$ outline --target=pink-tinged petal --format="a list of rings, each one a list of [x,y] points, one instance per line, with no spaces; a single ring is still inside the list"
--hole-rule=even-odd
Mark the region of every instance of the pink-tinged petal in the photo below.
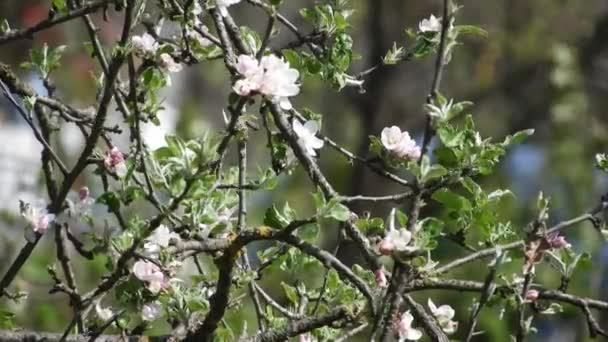
[[[408,329],[407,329],[405,334],[404,336],[406,340],[410,340],[414,341],[419,339],[422,337],[422,333],[420,330],[412,328]]]
[[[395,248],[395,246],[390,239],[389,239],[384,238],[378,245],[378,250],[381,254],[386,255],[391,255],[393,251]]]
[[[388,286],[388,281],[385,272],[384,267],[382,266],[374,272],[374,274],[376,282],[380,287],[385,288]]]
[[[244,76],[250,75],[254,73],[258,70],[259,66],[258,61],[254,58],[248,55],[240,55],[237,60],[237,63],[236,68],[239,73]]]
[[[78,197],[80,201],[83,201],[90,197],[90,193],[89,188],[85,186],[84,186],[80,188],[78,192]]]
[[[539,296],[539,291],[537,290],[531,289],[527,291],[526,294],[525,298],[528,300],[533,301],[537,300]]]
[[[401,317],[401,321],[404,326],[410,327],[414,319],[410,312],[408,311],[407,311],[403,313]]]

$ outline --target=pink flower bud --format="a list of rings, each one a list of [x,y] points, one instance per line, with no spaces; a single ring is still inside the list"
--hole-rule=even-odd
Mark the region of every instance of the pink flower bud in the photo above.
[[[80,188],[78,192],[78,197],[80,201],[84,201],[86,199],[90,196],[90,192],[88,187],[84,186]]]
[[[388,286],[388,282],[386,276],[385,271],[383,266],[382,266],[374,272],[374,274],[376,282],[380,287],[385,288]]]
[[[570,247],[570,245],[563,236],[561,236],[557,234],[548,237],[548,241],[552,248],[557,249]]]
[[[391,255],[395,247],[394,243],[391,240],[385,239],[378,244],[378,249],[381,254],[386,255]]]
[[[116,147],[111,147],[113,148],[109,151],[107,153],[104,160],[105,166],[108,168],[112,168],[121,163],[124,162],[124,156],[120,150]]]
[[[531,289],[526,292],[526,294],[525,299],[527,300],[534,301],[538,299],[539,295],[539,291],[532,289]]]

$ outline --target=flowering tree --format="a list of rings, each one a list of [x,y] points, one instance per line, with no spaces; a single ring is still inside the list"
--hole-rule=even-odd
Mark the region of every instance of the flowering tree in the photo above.
[[[539,194],[537,214],[526,227],[514,227],[494,211],[510,190],[484,190],[476,181],[492,173],[509,148],[532,134],[533,130],[520,131],[501,139],[482,138],[468,112],[471,102],[448,99],[439,92],[442,74],[464,34],[485,35],[481,28],[457,24],[458,6],[444,0],[442,13],[422,20],[416,29],[408,30],[410,42],[395,45],[377,65],[354,76],[348,72],[354,57],[347,0],[328,0],[300,10],[307,27],[298,27],[281,14],[282,0],[178,0],[150,2],[143,0],[52,0],[50,16],[34,26],[16,29],[3,24],[0,45],[26,38],[67,21],[81,20],[89,35],[87,49],[99,65],[97,102],[89,109],[79,109],[57,95],[52,76],[61,65],[63,47],[35,49],[23,67],[38,73],[48,94],[39,94],[21,81],[7,65],[0,64],[2,92],[26,122],[43,149],[41,159],[47,196],[38,203],[19,203],[25,229],[24,245],[0,281],[0,296],[19,301],[23,294],[10,286],[44,235],[54,234],[58,257],[47,270],[54,284],[50,291],[63,294],[73,309],[73,318],[62,334],[4,331],[3,335],[56,340],[117,340],[127,336],[145,335],[152,322],[166,321],[171,329],[162,337],[198,341],[282,341],[296,336],[301,341],[345,341],[356,335],[375,341],[475,339],[480,312],[487,306],[497,306],[518,318],[510,334],[517,342],[534,332],[534,317],[558,312],[563,304],[576,306],[587,321],[590,336],[608,336],[590,309],[608,310],[608,303],[567,293],[569,278],[586,257],[573,249],[559,231],[589,220],[601,236],[605,229],[600,215],[608,205],[608,196],[590,202],[593,210],[563,222],[550,223],[549,199]],[[340,90],[349,86],[365,91],[366,77],[380,69],[424,58],[435,58],[434,72],[426,100],[421,99],[421,115],[426,115],[426,127],[420,144],[400,126],[387,127],[370,138],[370,156],[360,156],[321,133],[322,119],[336,119],[298,108],[290,102],[308,79],[320,79]],[[189,140],[167,135],[165,146],[153,150],[142,140],[142,124],[156,122],[163,107],[158,91],[171,85],[172,74],[220,58],[232,80],[224,112],[226,128]],[[386,196],[343,195],[334,188],[319,165],[323,149],[331,149],[354,163],[361,163],[400,190]],[[247,199],[257,191],[275,188],[279,178],[289,177],[294,170],[303,170],[309,178],[313,213],[296,212],[287,201],[269,206],[260,225],[248,215]],[[258,284],[273,264],[285,269],[312,268],[323,277],[322,286],[308,287],[304,279],[282,285],[287,301],[277,301]],[[316,233],[331,224],[339,227],[340,240],[352,240],[365,263],[351,265],[317,244]],[[457,312],[449,305],[436,305],[428,295],[422,305],[415,293],[430,289],[479,293],[469,312]],[[77,126],[85,142],[72,166],[53,145],[58,127]],[[83,290],[73,266],[76,258],[93,259],[104,257],[106,273],[93,288]],[[121,32],[114,46],[102,46],[91,14],[100,11],[122,19]],[[230,14],[231,6],[248,6],[252,13],[264,13],[268,23],[262,33],[238,24]],[[489,260],[484,282],[447,277],[448,272],[479,259]],[[253,134],[265,136],[269,162],[255,161],[260,172],[249,171],[248,142]],[[563,281],[557,290],[535,282],[535,267],[546,262],[554,266]],[[230,326],[223,318],[239,309],[249,301],[255,310],[254,328]],[[387,220],[351,210],[353,203],[386,202],[394,206]],[[434,252],[440,243],[454,243],[467,252],[462,258],[440,262]],[[114,218],[103,221],[90,213],[92,205],[103,205]],[[113,141],[123,129],[129,137],[129,148],[121,150]],[[273,43],[281,30],[291,33],[289,43],[279,46]],[[442,209],[430,215],[421,211],[429,201]],[[10,312],[1,311],[0,325],[11,327]],[[517,264],[521,270],[514,274],[501,271],[504,264]],[[163,25],[180,28],[175,36],[163,36]],[[598,168],[608,170],[608,157],[597,155]],[[237,148],[236,162],[226,157],[232,146]],[[76,188],[77,180],[87,175],[87,186]],[[122,117],[115,121],[109,114],[115,107]],[[213,260],[204,268],[199,259]]]

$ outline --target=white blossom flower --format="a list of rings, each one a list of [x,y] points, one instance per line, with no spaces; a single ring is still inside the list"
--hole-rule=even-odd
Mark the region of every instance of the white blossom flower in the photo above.
[[[142,308],[141,314],[144,321],[153,321],[159,318],[162,314],[162,309],[161,305],[157,302],[152,302],[150,303],[144,304]]]
[[[105,308],[101,307],[101,305],[100,301],[98,301],[95,306],[95,310],[96,314],[101,320],[106,321],[107,321],[112,318],[114,314],[112,310],[109,308]]]
[[[140,280],[148,283],[147,288],[153,293],[157,293],[166,286],[165,276],[158,266],[152,262],[148,261],[139,260],[134,264],[133,269],[133,274]]]
[[[386,127],[381,131],[381,141],[385,149],[399,158],[412,159],[414,160],[419,158],[421,154],[421,149],[411,137],[407,131],[402,132],[400,128],[396,126]]]
[[[324,141],[320,139],[315,136],[319,129],[317,123],[313,120],[308,120],[303,126],[297,119],[293,119],[293,129],[298,137],[298,141],[305,147],[307,154],[314,157],[316,154],[315,149],[319,149],[323,147]]]
[[[20,213],[23,218],[27,221],[28,225],[25,230],[25,237],[28,241],[33,242],[36,238],[36,234],[44,234],[48,228],[51,223],[55,220],[55,214],[49,214],[46,208],[43,203],[34,206],[28,203],[20,202]]]
[[[393,245],[395,250],[402,252],[404,251],[408,251],[413,249],[413,247],[407,245],[411,242],[412,234],[405,228],[401,228],[397,230],[393,230],[388,232],[384,239],[390,241]]]
[[[428,298],[428,305],[431,312],[445,333],[450,334],[454,333],[458,327],[458,322],[452,320],[455,315],[455,311],[451,306],[447,305],[441,305],[440,307],[436,307],[436,306],[430,298]]]
[[[107,169],[115,172],[119,178],[123,178],[127,173],[127,167],[125,162],[123,153],[115,146],[111,150],[106,153],[104,160],[104,164]]]
[[[147,33],[145,33],[141,36],[134,36],[130,39],[133,46],[134,51],[137,56],[148,58],[154,55],[158,47],[158,43],[156,41],[154,37]]]
[[[389,255],[393,253],[393,251],[402,252],[410,252],[416,250],[416,246],[408,246],[412,240],[412,233],[405,228],[395,229],[395,214],[396,210],[393,208],[391,211],[387,220],[388,221],[389,229],[383,240],[382,239],[378,245],[378,249],[380,253],[385,255]]]
[[[242,0],[216,0],[216,4],[217,8],[222,16],[227,16],[228,13],[227,8],[228,7],[232,5],[240,2]]]
[[[422,336],[422,332],[419,330],[412,327],[414,317],[407,311],[397,316],[393,323],[393,330],[398,334],[399,338],[399,342],[403,342],[407,340],[411,340],[411,341],[420,339]]]
[[[440,32],[442,28],[442,24],[440,20],[432,14],[431,15],[428,19],[423,19],[419,24],[419,31],[422,32]]]
[[[157,255],[164,248],[168,247],[171,239],[179,240],[180,238],[179,234],[170,231],[165,225],[162,225],[157,228],[154,231],[146,240],[143,247],[147,255]]]
[[[167,53],[162,53],[160,56],[161,64],[160,62],[161,67],[172,73],[176,73],[181,71],[183,66],[179,63],[175,62],[175,61],[171,55]]]
[[[257,93],[272,97],[283,109],[288,110],[292,108],[288,98],[299,94],[299,85],[297,81],[299,74],[297,70],[290,68],[289,64],[282,59],[272,55],[265,56],[261,58],[260,62],[248,55],[239,55],[237,62],[237,71],[244,77],[233,84],[233,88],[235,92],[241,96],[248,96]]]

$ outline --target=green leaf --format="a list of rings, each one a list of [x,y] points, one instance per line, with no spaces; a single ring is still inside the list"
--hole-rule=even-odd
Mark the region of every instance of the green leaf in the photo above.
[[[273,228],[277,229],[281,229],[288,225],[289,221],[284,216],[280,214],[276,207],[274,205],[267,209],[264,218],[264,224]]]
[[[477,26],[469,25],[458,25],[454,27],[454,31],[458,33],[459,34],[471,34],[486,37],[488,36],[488,32],[485,30]]]
[[[407,227],[408,221],[408,216],[400,210],[398,209],[396,210],[395,211],[395,215],[400,226],[403,227]]]
[[[57,10],[61,12],[65,10],[67,6],[65,0],[52,0],[52,6]]]
[[[333,199],[327,204],[327,210],[324,217],[328,217],[343,222],[348,220],[350,216],[350,210],[344,205],[340,203],[337,200]]]
[[[464,210],[468,211],[472,208],[469,200],[464,197],[449,190],[445,189],[441,189],[434,192],[431,198],[447,207],[445,208],[452,209],[458,211]]]
[[[15,314],[9,311],[4,310],[0,308],[0,328],[5,329],[13,329],[15,326]]]
[[[98,198],[97,197],[97,202],[103,204],[107,206],[109,212],[113,212],[119,210],[121,204],[120,197],[117,192],[107,192],[103,194]]]
[[[520,143],[526,139],[528,137],[534,134],[535,129],[528,129],[520,131],[519,131],[512,135],[507,136],[502,144],[507,147],[516,144]]]
[[[296,288],[281,281],[281,285],[288,299],[295,305],[297,305],[299,301],[299,297],[297,293]]]

